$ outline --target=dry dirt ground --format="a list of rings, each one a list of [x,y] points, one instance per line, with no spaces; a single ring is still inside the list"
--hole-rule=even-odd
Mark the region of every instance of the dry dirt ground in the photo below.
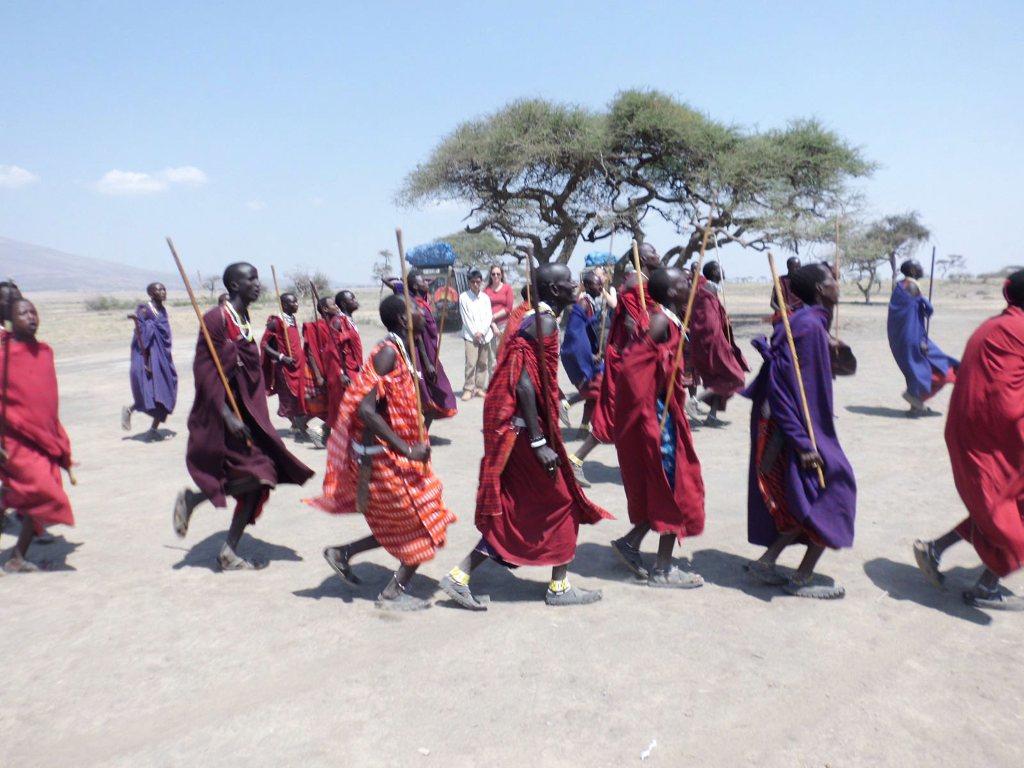
[[[853,550],[826,554],[822,569],[848,588],[845,601],[810,603],[746,581],[741,565],[759,551],[745,542],[748,402],[737,398],[727,412],[731,427],[696,432],[707,490],[707,531],[679,551],[708,582],[701,590],[673,593],[632,585],[608,546],[628,526],[614,448],[602,446],[587,465],[593,497],[620,518],[583,529],[571,578],[583,587],[604,589],[603,603],[578,609],[551,609],[541,603],[548,573],[530,567],[511,574],[488,563],[473,584],[493,599],[485,615],[456,610],[441,598],[428,612],[399,616],[379,612],[372,603],[395,564],[380,550],[357,562],[364,586],[349,589],[325,566],[320,549],[365,534],[361,518],[334,518],[301,503],[319,489],[326,454],[299,445],[297,452],[318,474],[305,488],[282,487],[242,546],[272,560],[265,572],[221,574],[212,568],[229,513],[206,506],[198,509],[187,541],[176,540],[169,525],[172,499],[185,482],[185,421],[193,393],[190,368],[196,325],[189,308],[173,308],[180,383],[180,407],[168,422],[174,437],[160,444],[146,444],[119,430],[118,413],[128,397],[128,327],[121,312],[85,313],[79,296],[40,296],[42,336],[56,345],[64,419],[80,466],[72,496],[78,525],[30,553],[49,570],[36,576],[0,578],[4,617],[0,653],[6,662],[0,708],[0,765],[27,766],[603,766],[637,764],[651,744],[645,765],[870,766],[887,765],[1020,766],[1024,684],[1015,661],[1024,655],[1023,617],[987,614],[963,605],[958,593],[976,577],[979,562],[967,544],[949,552],[949,592],[930,588],[912,565],[911,541],[946,531],[965,514],[951,482],[941,418],[905,419],[901,378],[885,342],[885,306],[841,306],[842,334],[859,356],[860,372],[835,386],[840,435],[859,480],[857,539]],[[460,522],[450,530],[450,545],[414,579],[413,592],[430,596],[439,578],[474,544],[473,505],[482,440],[480,399],[436,427],[435,466]],[[933,337],[955,355],[979,322],[1002,307],[994,286],[939,287]],[[746,339],[762,332],[766,287],[732,288],[727,297],[752,364],[758,364]],[[449,335],[442,357],[457,386],[461,381],[461,344]],[[365,310],[362,324],[367,343],[383,335]],[[948,390],[934,404],[944,412]]]

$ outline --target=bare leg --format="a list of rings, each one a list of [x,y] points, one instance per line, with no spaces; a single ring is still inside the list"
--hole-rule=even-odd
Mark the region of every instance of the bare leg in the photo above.
[[[643,539],[650,530],[650,526],[646,524],[641,524],[633,527],[623,538],[611,541],[613,549],[622,561],[637,579],[644,580],[649,579],[649,572],[643,561],[639,549]]]
[[[487,605],[476,598],[472,593],[469,587],[471,573],[488,558],[474,548],[458,565],[450,570],[440,581],[439,585],[443,592],[457,604],[469,610],[478,611],[487,611]]]
[[[828,600],[842,598],[845,594],[845,590],[841,585],[831,584],[813,583],[814,569],[824,551],[824,546],[813,544],[808,545],[807,550],[796,573],[783,587],[786,592],[795,596],[814,599]]]
[[[595,447],[601,444],[592,434],[588,434],[583,443],[575,453],[575,457],[581,461],[583,461]]]
[[[206,495],[200,491],[186,487],[177,494],[172,514],[172,526],[178,538],[184,538],[187,533],[191,517],[195,507],[207,499]]]
[[[39,570],[38,566],[27,561],[26,557],[28,549],[35,536],[32,522],[27,515],[23,515],[21,531],[9,559],[4,565],[4,570],[10,573],[19,573],[34,572]]]
[[[803,581],[809,580],[813,575],[814,569],[823,553],[824,553],[824,547],[814,544],[809,544],[806,552],[794,577]]]
[[[218,558],[222,570],[247,570],[260,569],[266,566],[266,562],[258,561],[249,561],[237,555],[237,547],[241,536],[246,526],[252,522],[259,504],[261,493],[257,490],[244,495],[240,503],[233,514],[231,523],[224,544]]]
[[[378,597],[376,605],[380,609],[405,611],[420,610],[429,607],[429,602],[408,594],[406,590],[409,582],[418,568],[417,564],[407,564],[403,563],[392,577],[388,584]]]
[[[943,554],[948,548],[963,539],[955,528],[933,541],[916,540],[913,545],[913,550],[917,566],[931,583],[937,587],[942,588],[945,576],[939,570],[940,561]]]
[[[552,569],[551,582],[545,596],[546,605],[557,606],[570,606],[590,604],[599,601],[602,597],[601,590],[587,590],[570,585],[567,575],[568,564],[555,566]]]
[[[656,570],[666,571],[672,566],[672,556],[677,537],[671,533],[667,533],[660,536],[657,556],[655,566]]]
[[[952,545],[962,540],[962,538],[955,528],[931,542],[932,543],[939,557]]]
[[[774,586],[778,586],[787,582],[787,578],[776,570],[776,562],[781,553],[799,537],[800,533],[799,528],[794,530],[781,533],[760,558],[747,564],[746,569],[751,576],[762,583]]]

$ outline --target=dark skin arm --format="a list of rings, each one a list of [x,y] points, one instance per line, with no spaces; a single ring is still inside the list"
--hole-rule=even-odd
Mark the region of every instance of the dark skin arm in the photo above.
[[[437,381],[437,373],[432,361],[430,360],[423,342],[422,337],[416,337],[415,342],[418,350],[419,358],[422,363],[422,372],[426,381],[433,383]]]
[[[275,358],[277,362],[285,365],[294,371],[298,367],[297,362],[294,358],[290,357],[278,350],[277,345],[276,338],[269,338],[266,343],[266,346],[273,351],[276,356]]]
[[[364,445],[371,445],[373,438],[380,438],[396,453],[413,461],[426,462],[430,457],[430,444],[410,444],[401,439],[393,430],[381,413],[381,409],[386,406],[386,400],[378,400],[376,387],[360,401],[358,413],[365,426]],[[386,345],[373,359],[374,370],[380,375],[386,375],[392,371],[397,361],[396,352]]]
[[[532,381],[524,368],[516,385],[517,413],[526,423],[531,442],[545,436],[541,429],[538,414],[538,397]],[[534,449],[535,456],[544,469],[551,473],[555,472],[560,462],[558,454],[547,444]],[[543,315],[541,326],[545,336],[557,331],[557,326],[552,318]],[[526,330],[527,335],[533,337],[532,330]]]
[[[313,374],[317,386],[320,387],[324,386],[325,381],[323,376],[317,365],[316,361],[313,355],[307,349],[306,354],[307,361]]]

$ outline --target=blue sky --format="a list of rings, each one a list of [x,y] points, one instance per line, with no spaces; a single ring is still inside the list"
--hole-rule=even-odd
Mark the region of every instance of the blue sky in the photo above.
[[[539,96],[600,108],[621,88],[650,87],[664,90],[721,120],[761,129],[782,125],[790,118],[816,116],[881,165],[863,188],[873,214],[918,209],[941,253],[964,253],[973,272],[1024,261],[1016,230],[1016,192],[1024,170],[1023,3],[870,2],[614,3],[589,2],[245,3],[44,2],[25,0],[0,4],[0,236],[163,270],[170,266],[162,237],[171,233],[190,267],[211,271],[240,258],[281,269],[300,263],[322,267],[339,282],[365,282],[377,250],[393,246],[393,228],[402,224],[409,246],[458,228],[463,212],[453,207],[402,211],[391,202],[406,173],[459,121],[487,113],[518,97]],[[729,254],[734,275],[763,273],[763,255]],[[655,229],[651,237],[664,251],[678,240],[670,230]]]

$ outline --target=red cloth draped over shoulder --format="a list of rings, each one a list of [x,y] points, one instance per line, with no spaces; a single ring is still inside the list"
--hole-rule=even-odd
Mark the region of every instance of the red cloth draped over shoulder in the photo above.
[[[3,444],[9,458],[0,468],[0,477],[3,481],[5,503],[30,519],[37,535],[51,524],[74,525],[74,520],[70,503],[63,488],[59,469],[71,467],[71,449],[69,439],[59,419],[59,394],[52,350],[47,344],[37,341],[26,342],[16,341],[11,334],[3,334],[0,346],[0,382],[5,374],[3,366],[8,366],[6,416]]]
[[[517,335],[523,319],[531,310],[531,306],[529,302],[525,300],[512,309],[506,322],[495,363],[496,367],[500,363],[506,352],[507,342]]]
[[[303,324],[303,335],[306,350],[314,361],[321,375],[324,379],[328,397],[327,413],[325,419],[328,425],[332,426],[338,412],[344,392],[344,387],[341,377],[342,369],[336,333],[326,320],[322,318],[315,322]]]
[[[1000,315],[986,321],[972,335],[965,348],[950,402],[945,434],[955,484],[970,516],[956,529],[966,540],[971,541],[985,565],[1002,578],[1024,565],[1024,308],[1010,306]]]
[[[600,394],[595,405],[592,423],[592,433],[596,439],[603,443],[610,443],[614,441],[615,430],[614,419],[617,379],[623,352],[628,345],[647,332],[649,325],[649,314],[660,311],[657,304],[650,296],[648,290],[643,291],[647,309],[646,313],[641,304],[638,288],[635,284],[618,292],[618,303],[608,331],[607,344],[604,357],[605,365]],[[625,322],[627,317],[632,319],[636,327],[631,333]]]
[[[302,339],[298,328],[285,322],[278,315],[271,315],[267,320],[266,328],[260,344],[264,382],[268,396],[276,394],[275,386],[277,379],[275,372],[276,361],[268,353],[268,342],[273,340],[275,350],[288,356],[290,349],[290,355],[300,366],[294,370],[286,366],[281,366],[281,373],[291,393],[302,402],[304,399],[302,347]],[[287,344],[285,338],[287,332]]]
[[[355,325],[350,318],[342,314],[335,316],[333,325],[336,336],[336,341],[338,349],[340,370],[352,378],[361,370],[363,361],[363,352],[361,338]]]
[[[727,399],[745,386],[745,372],[750,370],[742,353],[732,338],[728,316],[724,307],[718,297],[707,285],[707,279],[700,275],[691,317],[689,349],[691,362],[705,388]]]
[[[535,340],[521,333],[505,341],[506,352],[496,367],[484,403],[484,448],[476,504],[476,525],[491,546],[508,562],[519,565],[558,565],[571,561],[575,549],[576,531],[580,523],[592,524],[612,516],[587,498],[574,477],[558,424],[558,391],[557,387],[558,349],[557,332],[545,337],[545,358],[552,387],[546,404],[540,404],[541,383]],[[560,457],[560,466],[554,478],[543,470],[530,447],[528,431],[512,424],[517,412],[516,386],[525,370],[538,395],[540,425],[552,448]]]
[[[216,507],[225,507],[229,483],[247,475],[254,477],[266,488],[282,483],[303,484],[314,473],[287,450],[270,420],[258,348],[255,342],[242,337],[236,325],[228,319],[227,311],[218,306],[204,314],[204,321],[243,418],[252,435],[251,447],[227,433],[221,412],[227,400],[226,392],[202,333],[198,335],[193,367],[196,394],[188,420],[189,435],[185,463],[193,480]]]
[[[372,445],[385,447],[382,452],[370,457],[369,491],[365,510],[357,509],[360,468],[359,457],[353,452],[353,444],[363,445],[365,426],[358,414],[360,403],[372,390],[386,406],[385,418],[398,436],[407,443],[419,443],[419,415],[416,398],[416,385],[401,350],[394,341],[386,340],[375,346],[366,364],[346,390],[336,423],[327,445],[327,468],[321,497],[306,502],[332,514],[362,512],[373,534],[385,550],[405,564],[417,564],[432,559],[437,549],[445,544],[447,527],[456,521],[456,517],[445,505],[442,498],[442,486],[430,463],[414,462],[394,452],[381,440],[375,439]],[[381,376],[375,369],[373,360],[386,345],[396,352],[397,362],[391,373]]]
[[[627,348],[623,356],[616,399],[616,446],[628,507],[630,522],[635,525],[646,523],[658,534],[673,533],[680,539],[703,532],[705,517],[704,501],[705,493],[700,464],[685,411],[686,390],[682,370],[677,370],[669,412],[676,429],[674,487],[669,484],[662,462],[660,421],[655,401],[665,396],[680,332],[674,323],[669,323],[669,339],[658,344],[647,334]]]

